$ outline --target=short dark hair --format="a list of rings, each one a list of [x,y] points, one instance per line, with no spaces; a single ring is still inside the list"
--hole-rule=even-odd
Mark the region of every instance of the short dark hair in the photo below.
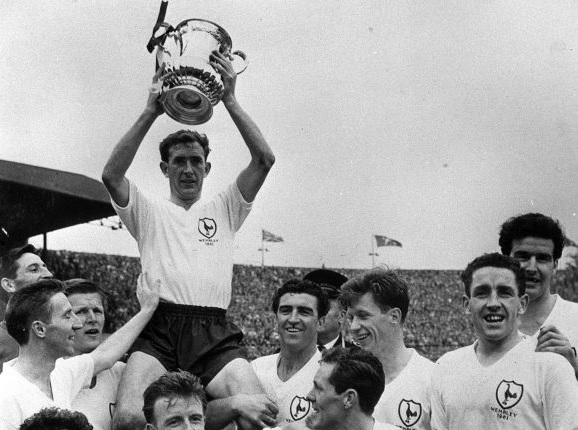
[[[166,398],[171,401],[176,398],[184,398],[195,397],[202,403],[203,412],[205,412],[207,401],[205,392],[202,384],[200,378],[186,371],[167,372],[147,387],[143,395],[144,401],[143,412],[147,423],[154,424],[154,406],[158,399]]]
[[[36,254],[37,252],[36,248],[31,244],[26,244],[19,247],[11,248],[0,257],[0,279],[4,278],[13,279],[16,277],[16,273],[18,269],[17,261],[23,254],[27,253],[31,253]]]
[[[383,367],[378,358],[370,352],[362,349],[353,349],[336,347],[323,352],[321,363],[335,364],[329,379],[329,381],[339,395],[348,389],[354,389],[358,395],[360,408],[366,415],[372,415],[375,407],[379,400],[384,390],[385,384],[385,377]]]
[[[317,308],[318,318],[325,316],[329,310],[329,303],[327,295],[319,285],[311,281],[296,279],[291,279],[275,291],[272,302],[272,311],[276,314],[278,310],[281,297],[286,294],[292,293],[293,294],[308,294],[317,298]]]
[[[371,293],[376,303],[383,312],[393,308],[400,309],[402,316],[402,322],[404,322],[408,313],[409,307],[409,300],[408,287],[405,281],[400,278],[394,271],[381,267],[376,267],[365,272],[360,275],[349,280],[341,288],[341,300],[344,307],[349,307],[356,303],[361,297],[367,293]]]
[[[81,278],[73,278],[63,282],[64,288],[64,293],[67,297],[76,294],[89,294],[94,293],[99,295],[101,299],[103,306],[106,311],[107,303],[107,294],[99,285],[92,281],[87,279]]]
[[[461,279],[464,284],[466,297],[470,297],[470,291],[474,272],[485,267],[490,267],[507,269],[513,272],[515,276],[519,296],[525,295],[525,277],[524,272],[519,262],[513,258],[499,253],[489,253],[478,257],[471,261],[461,275]]]
[[[51,312],[50,300],[55,294],[63,292],[63,286],[61,281],[54,279],[47,279],[34,283],[15,292],[9,300],[6,311],[5,318],[8,333],[21,345],[25,344],[29,341],[30,333],[30,328],[33,321],[40,320],[49,323],[52,317]]]
[[[527,214],[516,216],[508,219],[501,227],[499,238],[499,244],[502,254],[506,255],[510,255],[513,241],[523,239],[527,237],[534,237],[553,240],[554,245],[553,256],[556,261],[561,257],[565,240],[565,236],[558,220],[539,213],[527,213]]]
[[[41,410],[25,420],[21,425],[19,430],[93,430],[93,426],[89,422],[86,416],[81,412],[62,409],[54,407],[50,407]]]
[[[209,143],[208,139],[205,134],[200,133],[196,131],[183,129],[169,135],[162,140],[159,145],[159,149],[162,161],[168,162],[169,160],[170,149],[174,146],[180,144],[192,143],[196,142],[200,144],[204,151],[205,161],[206,161],[210,152]]]

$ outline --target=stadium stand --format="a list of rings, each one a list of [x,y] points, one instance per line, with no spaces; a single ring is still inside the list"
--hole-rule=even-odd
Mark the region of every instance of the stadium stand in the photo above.
[[[468,319],[463,317],[462,296],[463,287],[459,279],[459,271],[445,270],[399,270],[400,274],[410,285],[411,306],[406,323],[406,344],[417,349],[420,353],[434,361],[446,352],[474,342],[473,331]],[[273,292],[287,280],[301,277],[312,268],[270,267],[235,265],[233,276],[233,296],[229,309],[229,315],[244,331],[249,358],[270,354],[278,348],[278,341],[273,314],[269,309]],[[79,253],[67,251],[48,251],[45,260],[57,279],[62,280],[81,277],[94,280],[108,292],[107,329],[110,333],[126,322],[137,310],[135,288],[140,269],[139,258],[113,255]],[[578,301],[577,273],[573,271],[559,271],[554,288],[566,299]],[[355,276],[361,270],[335,269],[349,277]]]

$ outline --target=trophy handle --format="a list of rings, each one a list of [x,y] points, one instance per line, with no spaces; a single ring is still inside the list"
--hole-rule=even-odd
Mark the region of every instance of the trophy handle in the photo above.
[[[235,69],[236,74],[242,74],[240,73],[244,72],[248,65],[247,55],[242,51],[238,50],[235,50],[230,56],[231,61],[235,67],[235,63],[239,60],[235,61],[233,57],[234,56],[236,56],[242,59],[243,64],[241,68],[239,70]]]

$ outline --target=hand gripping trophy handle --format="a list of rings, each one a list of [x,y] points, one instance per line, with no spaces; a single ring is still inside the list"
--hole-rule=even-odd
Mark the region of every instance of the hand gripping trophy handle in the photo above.
[[[246,69],[248,65],[247,55],[242,51],[238,50],[235,50],[229,57],[232,63],[236,73],[239,74],[243,73]],[[234,56],[240,57],[243,62],[243,65],[238,69],[235,68],[236,64],[239,60],[234,60]]]

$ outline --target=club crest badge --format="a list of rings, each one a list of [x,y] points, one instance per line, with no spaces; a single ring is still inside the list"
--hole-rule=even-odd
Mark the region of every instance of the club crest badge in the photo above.
[[[404,426],[409,427],[413,426],[418,422],[421,417],[422,413],[422,406],[420,403],[409,400],[403,399],[400,403],[398,407],[398,414]]]
[[[303,419],[309,413],[311,406],[310,401],[303,397],[295,396],[291,402],[290,407],[290,413],[293,420],[297,421]]]
[[[212,238],[216,233],[217,229],[217,228],[216,224],[214,220],[210,218],[201,218],[203,219],[199,219],[198,226],[198,230],[202,235],[208,239]]]
[[[514,381],[510,381],[502,380],[498,386],[496,390],[496,399],[498,403],[502,409],[509,409],[513,407],[519,403],[523,395],[524,389],[522,384],[519,384]]]

